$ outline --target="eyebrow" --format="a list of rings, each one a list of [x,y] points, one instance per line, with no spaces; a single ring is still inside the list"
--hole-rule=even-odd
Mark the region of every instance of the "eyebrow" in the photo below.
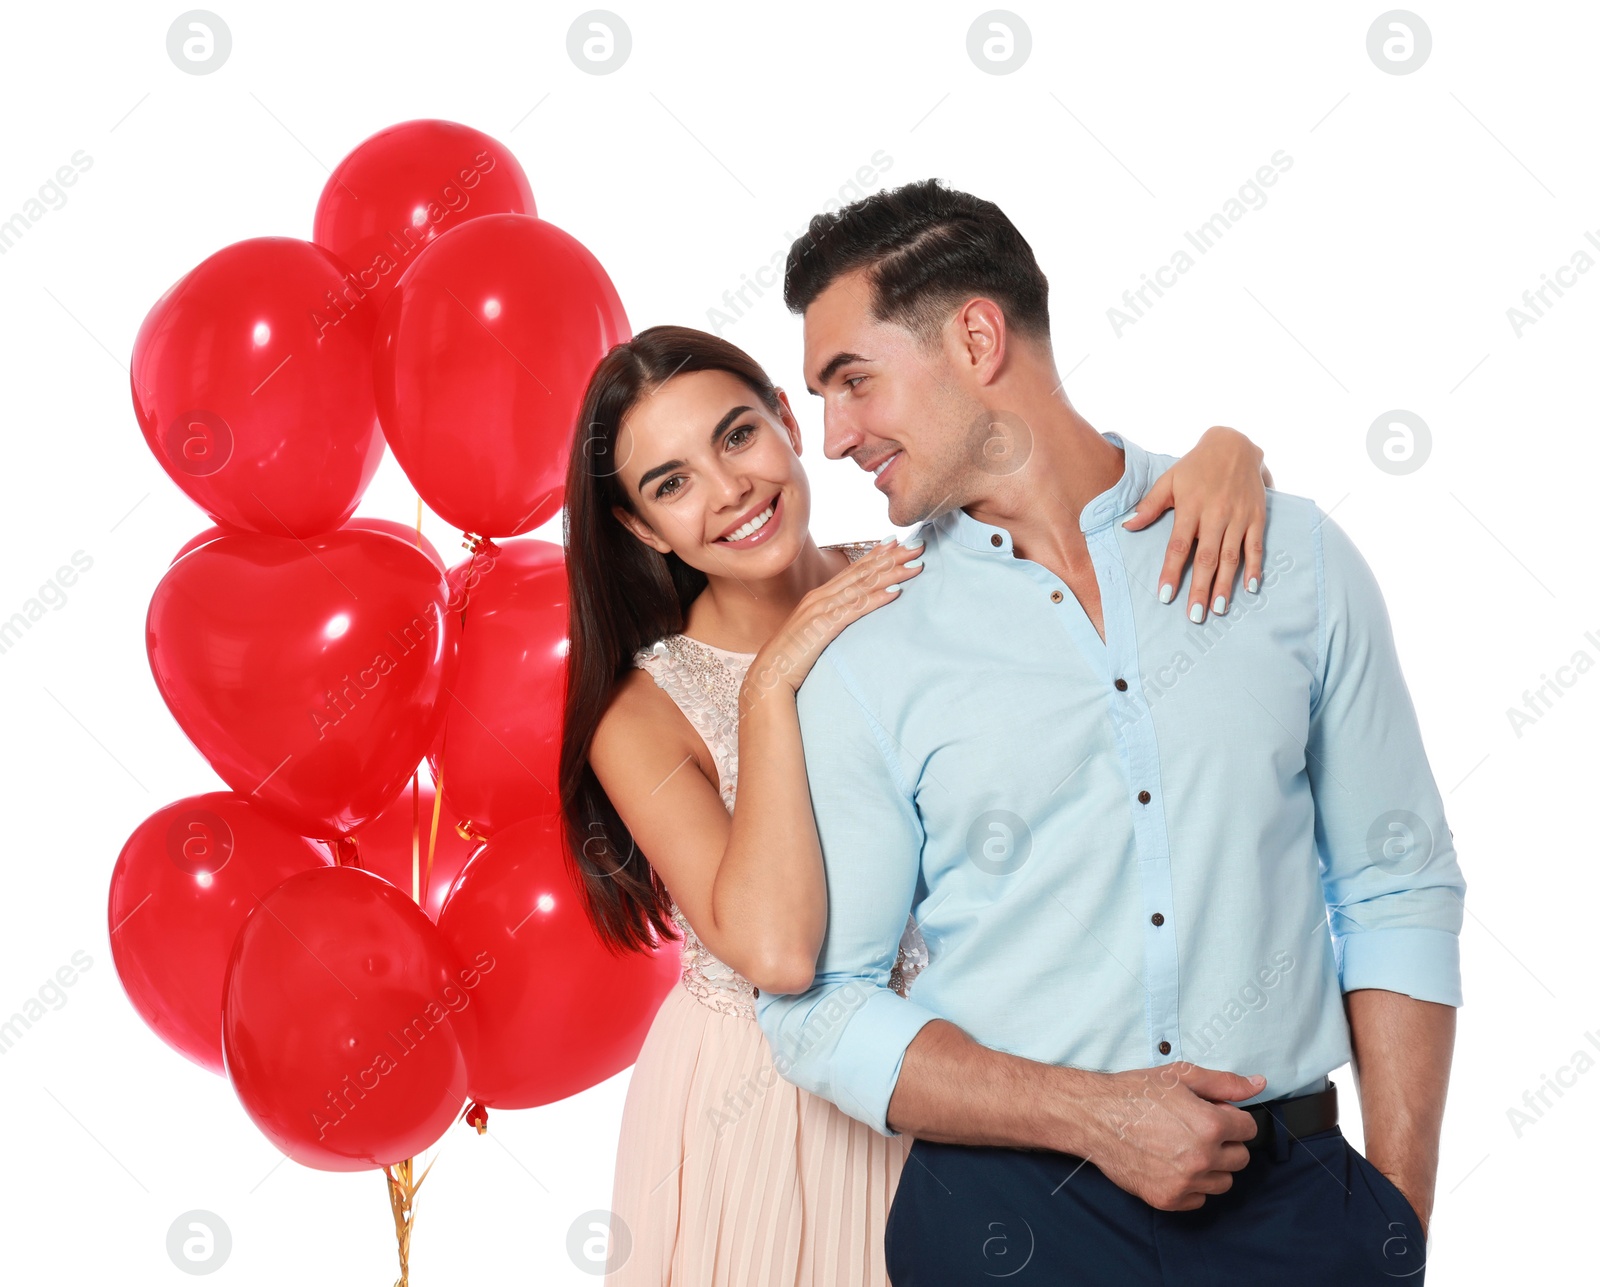
[[[712,429],[710,436],[710,444],[714,447],[735,418],[754,409],[747,405],[739,405],[729,410]],[[641,493],[646,485],[658,477],[685,466],[687,462],[681,459],[674,459],[663,463],[645,472],[638,481],[637,488]]]
[[[852,362],[864,362],[871,361],[862,355],[850,352],[839,352],[834,355],[822,368],[818,376],[818,385],[826,386],[841,367]],[[807,392],[820,397],[818,390],[807,384]]]

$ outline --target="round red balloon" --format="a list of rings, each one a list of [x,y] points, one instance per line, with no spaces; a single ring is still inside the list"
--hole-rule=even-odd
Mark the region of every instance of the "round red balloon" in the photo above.
[[[156,683],[174,718],[226,783],[268,808],[298,832],[321,839],[340,837],[372,820],[397,796],[437,734],[444,712],[442,700],[454,676],[457,626],[446,610],[446,579],[421,551],[396,536],[350,529],[300,541],[245,534],[220,537],[192,551],[169,568],[154,592],[146,624],[147,649]]]
[[[390,1165],[413,1156],[438,1140],[464,1106],[469,1068],[476,1057],[477,996],[483,982],[474,962],[460,960],[416,904],[385,881],[361,870],[335,867],[292,875],[267,895],[240,931],[226,974],[221,1028],[226,1071],[248,1115],[280,1150],[307,1167],[345,1172]]]
[[[511,536],[530,531],[559,511],[573,425],[589,378],[601,357],[630,334],[622,303],[600,263],[580,242],[550,223],[523,215],[485,215],[455,227],[424,250],[402,276],[379,319],[374,352],[374,378],[380,421],[397,459],[420,496],[447,523],[486,536]]]
[[[399,277],[427,244],[468,219],[492,213],[537,214],[533,194],[523,169],[509,149],[482,132],[450,121],[423,119],[394,124],[363,141],[335,167],[318,200],[312,239],[349,265],[353,283],[366,293],[374,313],[381,308]]]
[[[132,1005],[152,1030],[177,1051],[214,1073],[223,1073],[221,1026],[223,986],[227,965],[237,934],[257,902],[285,879],[300,871],[331,865],[320,844],[292,832],[237,793],[213,792],[183,798],[157,811],[137,827],[122,848],[111,877],[107,914],[115,969]]]
[[[449,892],[477,845],[457,833],[451,811],[441,807],[430,875],[428,861],[436,795],[432,785],[417,784],[414,824],[413,790],[408,785],[380,815],[354,833],[361,869],[378,875],[409,896],[413,889],[413,861],[415,856],[418,879],[427,878],[427,892],[423,908],[435,922]]]
[[[449,570],[453,603],[462,604],[459,669],[446,716],[442,760],[433,766],[446,772],[447,807],[485,837],[533,816],[554,816],[559,810],[559,753],[568,642],[565,566],[561,547],[540,540],[524,539],[495,543]]]
[[[680,974],[680,944],[670,939],[651,953],[613,954],[596,936],[563,857],[559,819],[532,819],[489,839],[469,862],[440,914],[439,929],[463,958],[492,958],[475,997],[481,1046],[471,1068],[470,1097],[488,1107],[521,1108],[551,1103],[591,1087],[634,1063],[658,1007]]]
[[[340,530],[368,530],[388,533],[420,548],[441,571],[445,571],[445,564],[438,550],[427,536],[419,533],[415,527],[397,521],[379,517],[356,516],[348,520]],[[173,562],[194,549],[224,535],[237,534],[223,527],[213,526],[192,537],[173,557]]]
[[[292,238],[266,237],[237,242],[210,256],[166,292],[145,317],[133,347],[130,380],[135,411],[148,445],[176,484],[220,525],[278,536],[307,537],[337,528],[351,515],[379,465],[384,445],[373,406],[371,364],[374,309],[346,298],[343,263],[319,246]]]

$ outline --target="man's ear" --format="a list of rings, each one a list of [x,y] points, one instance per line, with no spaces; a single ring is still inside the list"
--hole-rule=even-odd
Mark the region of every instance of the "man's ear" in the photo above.
[[[786,393],[782,388],[774,386],[780,405],[779,418],[789,436],[793,453],[797,456],[802,455],[802,434]]]
[[[950,323],[958,361],[970,371],[979,385],[989,385],[997,378],[1004,363],[1009,339],[1007,323],[1002,309],[996,301],[985,297],[974,297],[959,309]]]
[[[644,543],[664,555],[671,552],[671,546],[659,537],[645,522],[636,515],[620,506],[612,506],[612,513],[623,526]]]

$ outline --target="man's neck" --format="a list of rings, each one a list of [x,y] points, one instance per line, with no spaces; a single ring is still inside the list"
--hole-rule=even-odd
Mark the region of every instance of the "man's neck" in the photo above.
[[[1058,393],[1039,382],[1036,391],[1018,396],[1015,390],[1007,390],[1007,421],[1015,415],[1027,426],[1029,441],[1018,448],[1028,454],[1020,467],[1007,474],[983,475],[984,493],[962,506],[971,518],[1004,528],[1011,534],[1014,554],[1047,565],[1072,565],[1087,559],[1087,548],[1080,521],[1082,510],[1091,500],[1116,484],[1123,472],[1125,453],[1102,436]]]

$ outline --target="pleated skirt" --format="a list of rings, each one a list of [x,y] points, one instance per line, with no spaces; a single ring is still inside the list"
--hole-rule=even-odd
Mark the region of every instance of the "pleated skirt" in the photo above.
[[[772,1063],[768,1042],[755,1019],[723,1012],[695,998],[679,980],[660,1006],[633,1070],[624,1108],[613,1189],[612,1266],[604,1281],[612,1287],[888,1287],[883,1245],[887,1216],[912,1140],[909,1136],[886,1137],[825,1100],[784,1081]]]

